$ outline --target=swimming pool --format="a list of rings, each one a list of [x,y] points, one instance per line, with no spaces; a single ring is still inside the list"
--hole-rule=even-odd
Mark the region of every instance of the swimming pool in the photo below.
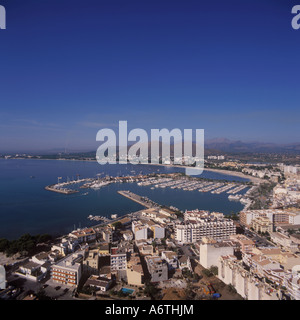
[[[126,288],[122,288],[121,291],[126,294],[131,294],[136,290],[132,289]]]

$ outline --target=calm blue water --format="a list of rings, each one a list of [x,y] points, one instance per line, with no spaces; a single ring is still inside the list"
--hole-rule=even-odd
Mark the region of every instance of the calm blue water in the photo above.
[[[134,289],[124,288],[124,286],[121,290],[123,293],[128,294],[132,294],[135,290]]]
[[[71,232],[74,228],[94,225],[97,223],[87,219],[88,215],[101,215],[110,217],[111,213],[119,216],[142,209],[140,205],[118,194],[118,190],[130,190],[140,195],[147,196],[154,201],[161,204],[172,205],[182,210],[196,208],[226,213],[237,212],[243,208],[239,202],[229,202],[226,193],[217,195],[195,191],[187,191],[172,189],[153,189],[149,186],[139,186],[135,183],[112,184],[97,190],[81,189],[79,193],[68,195],[59,194],[45,190],[44,186],[58,182],[56,177],[62,177],[64,182],[69,178],[76,178],[76,174],[80,174],[80,178],[96,177],[100,172],[103,176],[107,174],[112,176],[143,173],[159,172],[164,173],[181,172],[185,169],[145,165],[109,165],[101,166],[97,162],[75,161],[43,160],[10,160],[0,159],[0,238],[15,239],[25,233],[37,234],[44,233],[58,235]],[[243,179],[205,171],[200,177],[244,181]]]

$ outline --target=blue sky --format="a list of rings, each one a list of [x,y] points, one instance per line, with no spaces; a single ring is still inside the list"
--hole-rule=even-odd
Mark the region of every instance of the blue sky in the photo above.
[[[300,30],[293,30],[291,26],[291,9],[298,1],[276,0],[254,0],[250,1],[232,0],[199,1],[181,0],[145,0],[141,1],[117,0],[50,0],[0,0],[0,4],[7,8],[7,30],[0,30],[0,151],[43,150],[56,148],[79,149],[94,149],[97,144],[95,140],[97,131],[102,128],[117,128],[118,120],[127,120],[129,128],[204,129],[206,139],[222,137],[234,140],[288,143],[300,141],[299,111],[300,97]]]

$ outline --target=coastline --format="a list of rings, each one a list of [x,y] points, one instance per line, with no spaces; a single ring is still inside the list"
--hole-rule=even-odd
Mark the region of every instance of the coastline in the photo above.
[[[240,172],[225,170],[219,169],[215,169],[205,168],[204,171],[207,171],[214,172],[226,175],[235,176],[243,178],[248,179],[252,182],[256,184],[258,184],[264,182],[264,180],[259,178],[248,175],[246,175]]]
[[[245,173],[234,171],[218,169],[204,168],[203,171],[208,171],[230,176],[234,176],[242,178],[247,179],[255,184],[259,184],[265,182],[263,179],[243,174]],[[43,160],[43,161],[47,160],[54,161],[69,161],[88,162],[97,162],[97,160],[91,160],[93,159],[88,160],[72,159],[45,159],[17,158],[13,158],[11,159],[3,159],[6,160]],[[151,163],[147,163],[131,164],[130,162],[127,164],[136,165],[141,165],[160,166],[170,168],[172,168],[193,169],[195,167],[176,165],[156,164]]]

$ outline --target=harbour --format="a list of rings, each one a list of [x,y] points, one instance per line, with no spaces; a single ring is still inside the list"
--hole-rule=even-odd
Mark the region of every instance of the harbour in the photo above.
[[[2,169],[0,173],[0,206],[1,210],[0,221],[0,236],[9,239],[17,238],[25,233],[36,234],[48,233],[57,235],[71,232],[74,228],[74,224],[88,227],[103,222],[99,217],[111,218],[112,213],[119,217],[144,209],[143,204],[134,201],[121,195],[118,191],[127,190],[160,204],[168,206],[174,206],[180,210],[200,208],[205,210],[218,211],[228,214],[239,211],[245,206],[239,201],[229,201],[227,193],[214,194],[210,192],[198,192],[198,189],[192,190],[197,184],[192,187],[193,179],[188,180],[179,168],[161,167],[146,165],[115,165],[99,166],[97,162],[77,161],[31,160],[9,160],[1,159]],[[206,174],[196,183],[202,183],[203,187],[219,183],[224,183],[224,175]],[[45,186],[51,186],[59,184],[61,188],[71,189],[73,192],[57,192],[60,190],[45,190]],[[92,182],[108,182],[99,188],[90,188]],[[67,179],[79,173],[80,179]],[[166,183],[165,188],[155,187],[161,183]],[[97,218],[87,219],[90,215]],[[228,175],[228,181],[233,183]],[[238,184],[239,180],[233,182]]]

